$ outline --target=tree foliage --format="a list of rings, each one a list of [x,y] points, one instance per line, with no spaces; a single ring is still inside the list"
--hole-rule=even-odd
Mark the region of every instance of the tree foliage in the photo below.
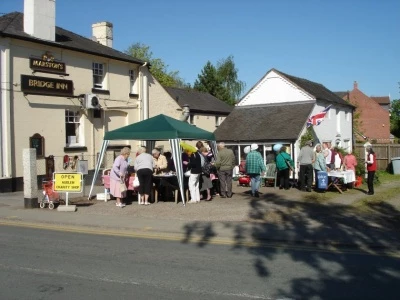
[[[150,49],[150,46],[140,43],[135,43],[128,48],[125,53],[133,57],[144,61],[149,62],[150,66],[149,70],[154,77],[159,81],[161,85],[168,87],[173,87],[186,88],[191,86],[185,82],[179,75],[179,71],[168,71],[168,66],[162,59],[153,57],[153,53]]]
[[[307,141],[308,141],[312,140],[314,143],[314,137],[316,136],[314,130],[312,126],[308,128],[307,128],[305,132],[300,138],[300,148],[304,147]]]
[[[209,61],[206,63],[198,77],[194,83],[194,89],[204,92],[206,92],[227,103],[233,105],[237,102],[245,87],[244,82],[238,80],[238,71],[233,60],[233,56],[229,56],[228,58],[218,61],[217,66],[215,66]]]
[[[196,80],[194,84],[194,89],[199,90],[197,91],[205,92],[209,93],[217,98],[230,104],[230,99],[229,94],[223,85],[222,79],[218,75],[217,69],[212,65],[210,61],[208,61],[202,70],[201,73]]]
[[[233,56],[232,55],[227,58],[220,60],[217,64],[217,73],[218,77],[222,80],[222,84],[228,92],[230,97],[236,102],[238,101],[242,93],[245,88],[245,82],[238,80],[238,71],[233,60]]]
[[[393,100],[391,103],[390,125],[390,130],[391,134],[392,134],[398,138],[400,138],[400,99],[396,99],[398,100]]]

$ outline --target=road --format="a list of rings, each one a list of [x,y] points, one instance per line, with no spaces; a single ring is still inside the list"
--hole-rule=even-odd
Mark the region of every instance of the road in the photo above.
[[[183,299],[364,299],[398,299],[398,286],[400,278],[400,261],[397,255],[384,255],[363,253],[358,251],[335,251],[306,247],[267,246],[249,247],[238,244],[227,245],[209,244],[205,241],[194,243],[187,243],[183,240],[172,240],[137,238],[96,234],[88,234],[8,226],[0,226],[0,299]]]

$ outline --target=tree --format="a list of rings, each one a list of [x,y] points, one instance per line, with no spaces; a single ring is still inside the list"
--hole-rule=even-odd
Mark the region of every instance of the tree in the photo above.
[[[218,61],[216,68],[210,61],[206,63],[194,84],[194,89],[205,92],[207,92],[219,99],[233,106],[237,102],[245,87],[245,84],[239,80],[237,75],[238,71],[235,66],[232,55],[227,58]]]
[[[139,43],[135,43],[128,48],[125,53],[133,57],[144,61],[149,62],[150,66],[149,70],[154,77],[159,81],[161,85],[168,87],[172,87],[187,88],[191,86],[185,82],[179,75],[179,71],[168,71],[168,67],[162,59],[153,57],[153,53],[150,49],[150,46],[143,44]]]
[[[235,66],[232,54],[228,58],[220,60],[217,64],[217,72],[218,76],[222,81],[223,86],[227,89],[231,99],[233,99],[235,104],[238,101],[245,87],[245,82],[238,80],[238,71]]]
[[[304,147],[306,143],[306,142],[311,140],[314,141],[315,132],[312,126],[308,128],[307,128],[305,132],[300,138],[300,148]]]
[[[400,99],[396,99],[398,100],[393,100],[391,103],[390,125],[390,130],[391,134],[392,134],[398,138],[400,138]]]
[[[224,87],[221,79],[218,75],[216,68],[212,65],[210,61],[208,61],[201,72],[201,73],[195,81],[194,85],[194,89],[202,92],[206,92],[223,101],[229,103],[230,97],[228,91]]]

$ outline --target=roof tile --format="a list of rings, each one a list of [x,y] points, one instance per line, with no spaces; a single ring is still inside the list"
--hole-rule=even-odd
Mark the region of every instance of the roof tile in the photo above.
[[[164,88],[174,100],[178,102],[181,107],[186,104],[189,105],[190,110],[194,112],[215,113],[225,114],[228,115],[232,111],[234,107],[222,101],[208,93],[198,91],[191,89],[185,89],[169,87],[164,87]]]
[[[277,104],[237,106],[219,127],[214,132],[217,140],[230,142],[247,141],[292,141],[297,140],[301,131],[305,127],[305,122],[311,113],[315,104],[314,100],[309,102],[293,102]]]

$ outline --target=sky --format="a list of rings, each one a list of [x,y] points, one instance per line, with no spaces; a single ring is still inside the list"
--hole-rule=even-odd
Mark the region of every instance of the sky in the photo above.
[[[199,1],[185,0],[56,0],[56,25],[86,37],[91,38],[91,25],[96,22],[107,21],[113,23],[114,33],[113,48],[123,52],[137,42],[150,46],[154,58],[161,58],[168,66],[168,71],[179,71],[179,76],[192,85],[208,61],[215,65],[232,54],[238,73],[238,79],[246,84],[245,92],[252,88],[270,69],[274,68],[285,73],[320,83],[332,91],[343,91],[352,90],[354,81],[358,81],[358,88],[368,96],[390,96],[391,100],[400,99],[400,0],[203,0]],[[15,11],[23,12],[23,0],[0,0],[0,13],[7,13]]]

